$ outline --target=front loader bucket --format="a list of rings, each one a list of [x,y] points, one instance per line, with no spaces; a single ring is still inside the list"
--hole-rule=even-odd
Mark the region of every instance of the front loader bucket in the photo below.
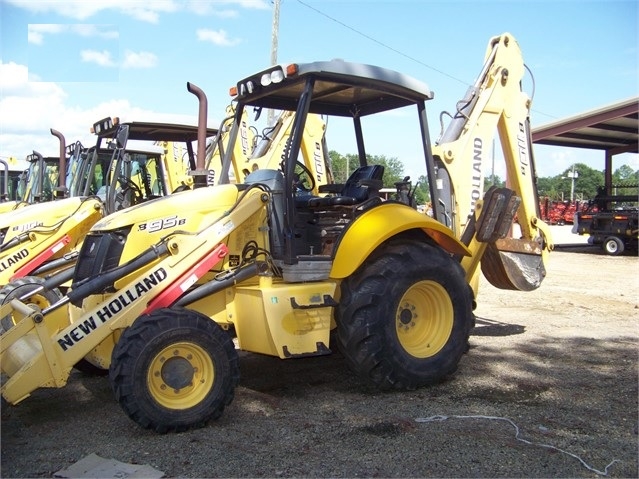
[[[538,242],[521,239],[505,238],[492,243],[488,244],[481,262],[481,269],[487,280],[494,286],[500,289],[526,291],[531,291],[537,289],[546,275],[541,248]]]

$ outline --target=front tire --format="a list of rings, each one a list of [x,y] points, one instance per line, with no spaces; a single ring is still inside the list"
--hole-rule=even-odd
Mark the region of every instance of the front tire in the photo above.
[[[615,236],[609,236],[611,237],[606,237],[602,246],[605,253],[612,256],[616,256],[621,255],[624,251],[624,242],[619,238]]]
[[[224,409],[233,400],[235,388],[239,382],[239,359],[232,340],[219,325],[203,314],[182,308],[163,308],[142,316],[124,331],[113,351],[109,376],[116,398],[129,417],[143,427],[160,433],[179,432],[203,426],[210,420],[220,417]]]
[[[336,312],[338,345],[352,369],[380,389],[413,389],[438,382],[454,372],[468,345],[469,334],[473,323],[472,304],[472,292],[466,281],[461,265],[439,247],[418,241],[396,240],[379,249],[370,259],[342,284],[342,296]]]

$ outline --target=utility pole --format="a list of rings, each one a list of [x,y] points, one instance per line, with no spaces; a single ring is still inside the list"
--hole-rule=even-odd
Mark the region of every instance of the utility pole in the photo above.
[[[572,203],[574,200],[574,198],[575,182],[579,175],[575,170],[575,166],[573,163],[572,167],[572,171],[569,171],[565,177],[562,177],[562,179],[567,178],[565,179],[570,178],[571,180],[571,187],[570,202]]]
[[[274,6],[273,15],[272,31],[271,52],[271,65],[273,66],[277,64],[278,35],[279,25],[280,0],[272,0]],[[274,109],[269,109],[267,118],[269,126],[274,124]]]

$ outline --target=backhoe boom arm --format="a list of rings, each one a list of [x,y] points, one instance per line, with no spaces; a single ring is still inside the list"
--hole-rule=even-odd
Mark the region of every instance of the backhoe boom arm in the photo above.
[[[440,203],[435,206],[439,218],[445,218],[458,237],[462,238],[474,255],[462,261],[469,281],[475,276],[481,260],[485,274],[491,283],[500,288],[529,290],[538,287],[545,274],[543,264],[548,252],[553,248],[548,227],[539,218],[537,190],[529,119],[531,100],[521,88],[525,67],[518,44],[512,36],[506,33],[490,39],[481,73],[458,106],[453,119],[433,150],[437,172]],[[493,148],[495,132],[499,137],[506,168],[506,187],[515,194],[490,203],[488,196],[484,197],[484,171]],[[513,222],[518,224],[520,232],[509,232]],[[488,224],[500,234],[485,233]],[[484,204],[492,206],[482,215]],[[478,238],[477,231],[480,227],[485,231]],[[512,257],[509,262],[503,255]]]

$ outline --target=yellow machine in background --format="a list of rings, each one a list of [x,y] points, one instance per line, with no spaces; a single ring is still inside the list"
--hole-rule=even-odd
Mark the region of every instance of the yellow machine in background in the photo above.
[[[70,156],[68,171],[68,186],[61,177],[60,199],[19,209],[0,216],[0,286],[25,277],[19,284],[22,291],[33,288],[42,283],[44,276],[61,271],[67,273],[49,280],[49,290],[59,286],[68,280],[75,264],[78,249],[85,235],[98,220],[116,211],[169,194],[180,188],[187,188],[194,183],[189,172],[197,167],[192,144],[197,140],[199,131],[197,126],[142,122],[120,123],[107,117],[93,125],[93,130],[97,137],[95,147],[85,149],[76,143]],[[203,125],[204,138],[212,138],[218,132]],[[129,141],[146,142],[146,149],[129,147]],[[189,152],[178,158],[166,154],[184,148]],[[156,142],[165,142],[161,148]]]
[[[59,157],[44,157],[36,151],[26,157],[27,168],[20,171],[10,168],[8,163],[3,162],[4,169],[2,201],[0,201],[0,215],[28,205],[49,201],[61,197],[66,165],[66,156],[70,154],[66,147],[64,136],[56,130],[51,129],[51,134],[59,138],[60,150]]]
[[[226,167],[222,160],[226,151],[225,143],[227,143],[231,128],[235,121],[235,107],[231,105],[226,109],[227,115],[220,127],[220,134],[216,143],[211,143],[209,147],[212,153],[206,155],[211,164],[220,165],[220,171],[208,169],[218,181],[209,181],[209,185],[220,183],[242,183],[249,174],[259,169],[278,169],[288,147],[295,116],[294,112],[282,111],[272,125],[267,126],[260,135],[253,133],[253,128],[248,126],[248,113],[244,110],[238,122],[238,139],[235,143],[232,154],[228,159],[229,163]],[[302,158],[304,166],[313,173],[314,181],[314,193],[318,194],[318,187],[333,182],[325,135],[326,125],[320,115],[309,115],[304,128],[302,147]]]
[[[16,202],[19,198],[19,185],[21,177],[24,176],[27,165],[21,162],[15,157],[8,157],[7,160],[0,159],[1,168],[0,169],[0,189],[0,208],[7,208],[6,207],[5,203]],[[3,209],[0,212],[5,211]]]
[[[26,305],[28,294],[1,307],[0,314],[6,331],[0,338],[0,365],[8,378],[1,395],[11,404],[19,403],[38,387],[64,387],[73,366],[81,360],[109,370],[109,380],[124,411],[141,426],[160,432],[187,430],[220,416],[232,399],[239,380],[239,361],[234,339],[240,349],[287,359],[330,354],[334,346],[341,350],[353,371],[379,389],[412,389],[433,384],[454,373],[467,347],[476,299],[471,285],[479,264],[490,269],[494,285],[529,290],[541,285],[552,240],[531,204],[536,203],[532,147],[528,127],[530,100],[521,90],[523,62],[517,42],[508,33],[490,40],[485,64],[467,103],[437,145],[431,144],[425,107],[434,94],[423,82],[391,70],[341,60],[273,66],[240,80],[233,89],[235,109],[222,162],[221,179],[228,176],[246,108],[270,108],[294,113],[286,146],[277,165],[252,171],[239,183],[197,188],[124,210],[95,224],[82,245],[70,292],[57,303],[41,311]],[[368,117],[399,110],[414,114],[433,206],[433,218],[415,211],[410,202],[384,201],[380,196],[384,167],[368,163],[365,138]],[[317,172],[307,166],[316,156],[322,158],[323,142],[305,136],[314,115],[351,119],[360,165],[344,185],[317,184]],[[510,187],[483,191],[483,181],[476,181],[479,142],[487,146],[495,133],[488,120],[501,136]],[[522,235],[509,236],[516,216]],[[68,302],[80,308],[69,318]]]

